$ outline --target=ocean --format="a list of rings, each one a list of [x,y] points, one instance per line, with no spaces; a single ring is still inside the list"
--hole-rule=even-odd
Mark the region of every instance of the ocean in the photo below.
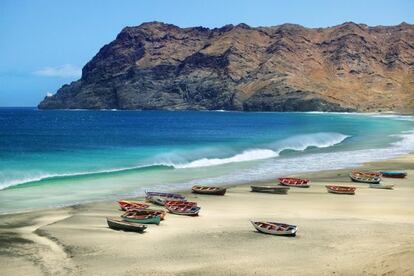
[[[195,184],[224,185],[274,179],[279,176],[296,173],[358,166],[364,162],[385,159],[414,151],[414,118],[409,116],[371,114],[310,112],[306,113],[219,112],[120,111],[112,110],[93,111],[79,110],[43,111],[32,108],[0,108],[0,213],[9,213],[105,200],[112,200],[144,194],[145,190],[163,191],[187,188]]]

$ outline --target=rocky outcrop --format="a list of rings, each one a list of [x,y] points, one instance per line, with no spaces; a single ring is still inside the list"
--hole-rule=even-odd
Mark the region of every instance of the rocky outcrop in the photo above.
[[[273,111],[375,111],[396,110],[401,111],[412,109],[414,105],[414,26],[404,23],[396,26],[382,27],[370,27],[362,24],[348,23],[333,27],[313,29],[291,24],[269,27],[252,28],[244,24],[230,25],[213,29],[199,27],[187,28],[152,21],[136,27],[125,27],[112,42],[104,46],[93,59],[84,66],[81,79],[59,89],[55,95],[47,97],[38,105],[42,109],[78,108],[93,109],[157,109],[180,110],[220,110]]]

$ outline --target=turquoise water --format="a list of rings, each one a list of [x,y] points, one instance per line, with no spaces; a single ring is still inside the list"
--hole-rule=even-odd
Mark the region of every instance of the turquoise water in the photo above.
[[[356,166],[366,161],[383,159],[410,152],[414,149],[414,120],[410,117],[399,116],[322,113],[254,113],[232,112],[177,112],[155,111],[43,111],[25,108],[1,108],[0,113],[0,212],[4,213],[59,206],[143,194],[146,189],[157,190],[171,190],[189,187],[195,183],[220,185],[268,179],[291,173]]]

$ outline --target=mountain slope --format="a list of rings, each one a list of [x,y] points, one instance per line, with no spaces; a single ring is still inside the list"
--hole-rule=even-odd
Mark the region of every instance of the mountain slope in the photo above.
[[[194,109],[199,110],[300,111],[316,110],[323,111],[366,111],[391,110],[406,111],[414,107],[414,26],[404,23],[396,26],[374,27],[349,22],[334,27],[313,29],[291,24],[269,27],[252,28],[244,24],[232,25],[211,29],[201,27],[187,28],[156,22],[149,22],[136,27],[126,27],[118,35],[115,40],[103,47],[94,58],[83,67],[81,79],[59,89],[55,95],[45,98],[38,106],[42,109],[77,108],[96,109],[169,109],[173,110]]]

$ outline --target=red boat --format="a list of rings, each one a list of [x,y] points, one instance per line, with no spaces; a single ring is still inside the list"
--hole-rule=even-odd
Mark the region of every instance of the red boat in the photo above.
[[[297,187],[306,188],[310,187],[309,182],[310,184],[310,180],[306,179],[294,178],[284,177],[278,179],[281,185],[293,187]]]
[[[351,194],[351,195],[355,194],[356,187],[346,186],[328,185],[326,185],[327,190],[329,193],[344,194]]]
[[[182,206],[187,206],[191,207],[193,206],[197,206],[197,203],[196,202],[192,202],[172,200],[167,200],[164,205],[166,207],[179,205]]]
[[[145,209],[149,207],[150,205],[140,202],[135,201],[119,200],[118,203],[120,207],[123,211],[126,211],[128,209]]]

